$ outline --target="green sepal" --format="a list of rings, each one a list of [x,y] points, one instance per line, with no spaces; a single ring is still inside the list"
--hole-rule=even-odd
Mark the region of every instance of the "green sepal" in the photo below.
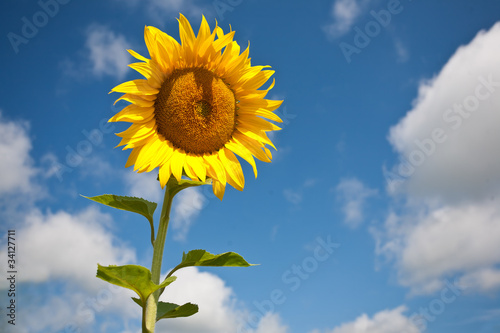
[[[156,321],[163,319],[183,317],[188,317],[198,312],[199,308],[198,305],[191,303],[187,303],[181,306],[177,305],[177,304],[159,301],[157,308],[157,316]],[[132,297],[133,301],[142,307],[143,305],[140,299]]]
[[[118,209],[133,212],[142,215],[147,218],[150,224],[151,230],[151,241],[154,245],[154,228],[153,215],[156,208],[158,204],[141,198],[125,196],[119,196],[111,194],[98,195],[100,196],[89,197],[81,195],[83,197],[102,204]]]
[[[158,285],[151,281],[151,274],[150,270],[144,267],[136,265],[131,265],[117,266],[113,265],[105,267],[98,264],[97,277],[102,279],[110,283],[135,291],[140,298],[142,304],[145,304],[146,300],[152,293],[161,288],[164,288],[177,279],[174,275],[167,278],[159,285]]]

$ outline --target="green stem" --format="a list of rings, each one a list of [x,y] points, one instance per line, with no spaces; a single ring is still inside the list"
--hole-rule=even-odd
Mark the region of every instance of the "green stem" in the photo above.
[[[167,183],[166,187],[157,236],[153,244],[153,255],[151,271],[152,275],[152,282],[159,285],[162,261],[166,236],[168,227],[171,207],[174,196],[182,190],[188,187],[202,185],[203,183],[199,182],[183,181],[179,184],[175,178],[171,177]],[[142,329],[143,333],[154,333],[157,313],[157,306],[160,294],[160,290],[158,290],[151,295],[150,295],[146,301],[146,305],[143,309],[143,320]]]

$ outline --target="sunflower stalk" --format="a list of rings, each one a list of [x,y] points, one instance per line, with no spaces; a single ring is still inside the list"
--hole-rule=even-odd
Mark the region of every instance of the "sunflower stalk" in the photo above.
[[[170,212],[174,196],[183,189],[194,186],[198,186],[204,184],[203,182],[185,181],[178,182],[175,177],[172,176],[166,184],[164,199],[162,207],[157,235],[153,245],[153,256],[151,270],[151,281],[158,285],[160,281],[161,268],[166,237],[170,216]],[[142,327],[143,333],[154,333],[156,321],[157,321],[157,310],[159,298],[161,294],[160,290],[157,290],[149,296],[143,309],[143,314]]]

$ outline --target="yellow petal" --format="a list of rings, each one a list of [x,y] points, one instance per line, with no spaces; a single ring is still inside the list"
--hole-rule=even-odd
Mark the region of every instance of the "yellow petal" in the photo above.
[[[146,61],[146,63],[149,59],[146,58],[134,51],[130,49],[126,50],[134,57],[139,60]]]
[[[147,142],[153,137],[154,137],[156,132],[152,131],[143,136],[137,137],[130,137],[122,138],[121,142],[115,147],[119,147],[125,145],[124,149],[123,150],[142,146],[143,145]]]
[[[269,79],[275,72],[276,71],[269,70],[268,71],[264,71],[257,74],[246,80],[245,80],[243,76],[243,79],[241,83],[241,89],[248,90],[255,90],[259,88],[266,83]]]
[[[224,166],[224,167],[227,172],[229,182],[229,178],[234,181],[237,186],[232,187],[243,189],[245,182],[242,169],[240,164],[238,160],[234,154],[230,150],[226,148],[219,149],[219,158]]]
[[[182,177],[182,172],[185,160],[186,154],[181,150],[176,149],[171,159],[170,164],[171,162],[171,167],[172,173],[179,183],[181,181]]]
[[[240,108],[247,107],[263,108],[269,111],[273,111],[279,107],[282,103],[284,101],[280,100],[279,100],[257,99],[246,99],[239,104]]]
[[[263,131],[259,132],[256,133],[246,128],[237,126],[239,127],[236,127],[236,130],[242,134],[250,138],[267,144],[271,146],[276,149],[274,145]]]
[[[181,44],[183,45],[187,45],[192,46],[196,38],[194,34],[193,30],[189,22],[184,15],[180,14],[179,20],[179,32],[181,40]]]
[[[203,162],[203,158],[202,157],[190,155],[188,155],[190,154],[186,155],[186,164],[190,165],[198,178],[202,181],[205,182],[206,178],[206,167]]]
[[[228,46],[233,40],[233,39],[235,32],[236,31],[233,31],[225,35],[220,35],[220,37],[218,33],[218,39],[214,41],[213,46],[214,50],[217,52],[221,51],[224,47]],[[220,31],[223,31],[220,29],[219,27]]]
[[[214,194],[221,200],[222,200],[224,195],[225,189],[225,184],[223,184],[219,181],[217,179],[213,179],[212,183],[213,189]]]
[[[135,163],[136,169],[146,169],[151,163],[156,153],[156,149],[158,145],[159,140],[151,139],[142,147],[141,151],[138,156]]]
[[[137,79],[139,80],[134,80],[125,82],[113,88],[110,92],[116,92],[136,94],[143,95],[153,95],[158,93],[159,91],[158,89],[151,87],[147,80],[141,79]]]
[[[148,63],[138,62],[139,63],[134,63],[127,65],[138,72],[144,76],[148,81],[151,86],[155,88],[160,88],[162,84],[164,79],[162,74],[153,62]]]
[[[199,180],[194,171],[192,168],[192,166],[187,163],[184,163],[184,167],[183,165],[184,171],[189,178],[194,181],[198,181]],[[186,157],[187,159],[187,154]]]
[[[117,122],[121,121],[136,122],[144,122],[150,120],[152,116],[154,116],[154,107],[146,108],[140,107],[134,104],[130,104],[123,109],[109,120],[109,122]]]
[[[281,130],[281,128],[268,121],[263,119],[256,116],[251,115],[239,114],[237,118],[238,127],[243,127],[257,133],[260,131],[272,131]]]
[[[152,100],[148,100],[132,94],[126,94],[116,100],[115,104],[120,100],[124,100],[132,103],[138,106],[145,107],[152,107],[156,101]]]
[[[243,116],[248,116],[253,115],[263,117],[273,121],[279,122],[283,122],[280,117],[276,115],[276,114],[265,109],[259,108],[260,109],[255,109],[248,107],[242,108],[244,107],[240,107],[237,111],[237,114]]]
[[[172,145],[166,140],[159,138],[159,140],[160,144],[156,155],[153,159],[150,165],[151,167],[156,166],[162,165],[168,161],[172,156],[174,152],[174,149]]]
[[[234,141],[234,139],[232,139],[227,143],[226,143],[225,147],[229,149],[234,153],[238,155],[244,159],[252,166],[254,173],[254,174],[257,179],[257,168],[252,153],[243,145],[239,144]]]
[[[193,62],[193,49],[194,43],[196,38],[189,22],[182,14],[180,14],[179,23],[179,33],[181,41],[182,47],[183,52],[184,51],[185,60],[188,64]]]
[[[126,130],[122,132],[116,134],[117,136],[124,137],[139,137],[144,136],[156,131],[156,125],[153,121],[149,123],[143,124],[133,124]]]
[[[127,168],[134,164],[141,149],[140,147],[136,148],[135,148],[131,151],[126,163],[125,167]]]
[[[163,189],[171,176],[170,165],[169,163],[166,163],[162,165],[159,170],[159,177],[161,188]]]
[[[267,94],[274,86],[275,82],[274,78],[273,81],[270,86],[266,89],[262,90],[256,90],[250,93],[242,94],[238,94],[238,96],[239,100],[246,103],[250,103],[251,100],[258,99],[263,99]]]
[[[238,144],[242,145],[250,151],[255,157],[264,162],[272,162],[262,149],[263,148],[263,144],[256,140],[250,138],[240,133],[235,133],[233,137],[233,140]]]
[[[149,52],[151,59],[153,59],[158,63],[159,56],[160,56],[158,48],[158,45],[155,39],[155,37],[151,31],[148,26],[145,26],[144,33],[145,42]]]
[[[212,178],[216,178],[219,181],[224,185],[226,184],[226,172],[223,165],[219,159],[218,154],[215,154],[211,155],[207,155],[203,156],[204,159],[207,163],[210,168],[210,174]],[[215,173],[215,177],[214,176]]]

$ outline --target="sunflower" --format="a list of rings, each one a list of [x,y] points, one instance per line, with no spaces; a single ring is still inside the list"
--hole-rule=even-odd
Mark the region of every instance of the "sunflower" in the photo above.
[[[212,32],[204,16],[196,37],[188,20],[181,14],[179,20],[180,45],[174,38],[154,27],[146,26],[144,33],[150,60],[129,49],[132,56],[141,61],[128,65],[146,78],[124,82],[110,91],[124,93],[117,101],[124,100],[131,103],[108,121],[114,122],[123,121],[133,123],[130,127],[117,135],[122,138],[119,146],[132,150],[125,167],[133,165],[136,172],[150,172],[159,166],[159,179],[162,189],[172,174],[179,182],[184,174],[192,180],[205,182],[208,178],[212,180],[213,191],[221,200],[227,183],[241,191],[244,186],[244,175],[237,155],[250,163],[257,178],[257,170],[254,157],[265,162],[270,162],[272,158],[268,145],[276,149],[265,132],[281,129],[269,121],[282,122],[274,112],[283,101],[264,99],[266,95],[274,85],[274,80],[267,89],[259,90],[274,73],[268,66],[251,66],[248,48],[240,54],[240,46],[233,40],[234,30],[226,34],[217,25]]]

